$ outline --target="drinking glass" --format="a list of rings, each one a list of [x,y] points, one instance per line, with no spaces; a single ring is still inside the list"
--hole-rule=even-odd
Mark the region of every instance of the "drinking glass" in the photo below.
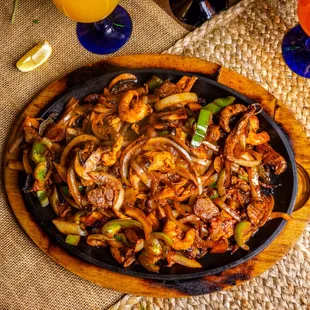
[[[169,0],[171,10],[178,19],[187,24],[197,27],[204,23],[206,21],[210,19],[215,15],[222,11],[227,9],[239,2],[241,0]]]
[[[128,13],[125,9],[118,5],[119,0],[53,0],[54,3],[61,12],[73,20],[78,22],[77,25],[77,36],[82,46],[91,52],[98,54],[108,54],[116,52],[119,49],[129,40],[132,30],[132,22]]]
[[[298,0],[298,17],[300,24],[291,29],[285,36],[283,42],[282,47],[282,51],[284,60],[290,69],[294,72],[301,76],[306,78],[310,78],[310,0]]]

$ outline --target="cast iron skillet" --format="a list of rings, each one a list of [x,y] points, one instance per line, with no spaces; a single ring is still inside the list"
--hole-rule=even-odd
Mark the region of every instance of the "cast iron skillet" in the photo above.
[[[221,254],[207,254],[200,261],[204,268],[200,269],[192,269],[175,264],[172,268],[163,268],[159,274],[153,274],[139,266],[132,266],[128,268],[124,268],[115,261],[107,248],[96,248],[87,245],[83,238],[77,247],[72,246],[65,243],[65,236],[56,229],[52,222],[55,217],[53,210],[49,206],[45,208],[41,207],[36,197],[30,194],[24,194],[26,203],[32,213],[52,238],[56,240],[61,246],[71,254],[98,266],[117,272],[139,277],[160,280],[180,280],[191,279],[220,272],[240,264],[253,257],[264,249],[278,235],[285,225],[285,221],[281,219],[275,219],[266,223],[248,242],[250,251],[238,250],[233,255],[229,253]],[[266,113],[262,112],[259,116],[261,130],[265,130],[270,134],[272,147],[283,156],[287,162],[288,168],[280,177],[273,176],[273,181],[283,185],[274,189],[275,206],[274,210],[289,213],[293,210],[297,189],[297,174],[293,151],[286,136],[279,127]],[[102,91],[114,77],[123,72],[117,72],[103,75],[87,81],[69,90],[48,107],[40,116],[46,118],[52,113],[61,114],[67,101],[72,97],[82,98],[88,94]],[[248,98],[231,89],[205,77],[199,76],[192,90],[197,93],[199,97],[206,98],[208,103],[217,98],[231,95],[237,98],[237,102],[247,105],[253,103]],[[141,85],[154,74],[163,79],[169,79],[174,82],[178,80],[183,76],[185,72],[163,70],[139,69],[126,71],[136,75]],[[21,178],[21,187],[23,185],[25,178]]]

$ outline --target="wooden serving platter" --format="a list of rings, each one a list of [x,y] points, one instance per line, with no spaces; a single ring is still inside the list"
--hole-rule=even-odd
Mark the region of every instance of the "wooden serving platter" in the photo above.
[[[157,68],[182,71],[209,77],[245,95],[256,102],[260,102],[267,113],[281,126],[288,136],[293,148],[298,169],[298,193],[293,215],[293,219],[289,221],[277,238],[266,248],[252,259],[238,266],[215,275],[203,277],[191,280],[173,281],[162,281],[137,278],[103,269],[70,255],[51,239],[31,215],[24,202],[18,180],[18,172],[9,169],[6,164],[8,160],[16,159],[16,154],[5,153],[4,179],[7,196],[13,211],[17,219],[30,238],[49,256],[59,264],[80,277],[107,288],[111,288],[121,292],[154,297],[184,297],[209,293],[232,287],[257,276],[269,269],[288,252],[291,247],[295,244],[305,228],[310,218],[310,175],[309,141],[302,128],[293,115],[284,105],[256,83],[220,65],[200,59],[169,55],[133,55],[112,58],[81,68],[54,82],[39,93],[23,112],[14,126],[8,140],[8,146],[12,142],[21,123],[27,115],[35,117],[44,108],[63,92],[87,79],[109,72],[140,68]]]

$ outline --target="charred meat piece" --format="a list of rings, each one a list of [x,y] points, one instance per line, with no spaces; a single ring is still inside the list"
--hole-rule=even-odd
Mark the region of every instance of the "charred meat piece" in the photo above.
[[[186,109],[182,108],[174,111],[161,112],[152,114],[149,119],[150,124],[156,129],[164,129],[170,127],[176,127],[176,128],[180,126],[182,122],[179,121],[184,120],[186,120],[188,116],[187,117],[187,113]]]
[[[227,238],[222,237],[222,238],[219,239],[212,248],[210,252],[213,253],[224,253],[228,250],[229,246],[229,242]]]
[[[85,96],[83,100],[84,102],[91,103],[97,103],[99,100],[99,96],[101,95],[97,94],[90,94],[86,96]]]
[[[263,163],[270,166],[274,169],[275,174],[278,175],[282,174],[286,169],[287,168],[287,164],[284,158],[271,147],[268,143],[266,143],[256,146],[256,149],[262,156]]]
[[[97,211],[95,211],[90,214],[85,216],[82,216],[80,220],[81,220],[82,224],[83,223],[87,226],[93,226],[98,222],[100,222],[103,218],[104,220],[104,215]]]
[[[28,143],[32,143],[37,140],[41,140],[39,139],[41,138],[37,131],[33,128],[29,126],[25,126],[27,127],[24,127],[24,131],[25,141]]]
[[[217,216],[221,213],[220,212],[217,206],[213,203],[211,199],[207,198],[198,198],[195,205],[194,206],[194,213],[198,216],[205,222],[209,221],[211,219],[216,216]]]
[[[210,221],[210,225],[211,223],[209,230],[211,240],[216,241],[217,241],[223,237],[228,239],[229,238],[234,234],[234,228],[236,221],[233,219],[223,220],[222,216],[217,216],[219,217],[212,218]]]
[[[161,98],[163,98],[174,94],[181,93],[182,91],[181,87],[180,87],[175,84],[170,82],[171,81],[167,81],[157,89],[155,90],[154,94],[160,97]]]
[[[221,136],[220,127],[216,125],[209,125],[207,133],[206,139],[208,142],[213,143],[219,140]]]
[[[99,209],[103,210],[107,208],[112,207],[113,203],[114,196],[114,192],[112,188],[102,186],[99,188],[93,189],[88,192],[87,195],[88,202],[93,205]]]
[[[274,200],[272,196],[266,197],[268,196],[263,196],[263,198],[258,200],[256,200],[250,203],[247,208],[247,214],[252,224],[257,227],[263,226],[266,222],[269,216],[273,209],[274,205]]]
[[[245,112],[247,109],[244,105],[240,104],[235,104],[225,107],[220,113],[220,120],[219,124],[226,132],[230,132],[229,122],[232,117],[241,113]]]
[[[133,253],[134,249],[132,248],[122,248],[110,247],[110,250],[113,257],[119,264],[123,264]]]

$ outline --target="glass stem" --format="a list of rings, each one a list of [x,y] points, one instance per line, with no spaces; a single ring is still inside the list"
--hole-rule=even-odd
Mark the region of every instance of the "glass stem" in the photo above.
[[[108,17],[100,21],[94,23],[95,28],[102,33],[103,36],[106,35],[116,40],[120,40],[124,39],[125,35],[119,32],[116,28],[123,25],[116,24],[114,25]]]
[[[310,53],[310,38],[308,38],[305,43],[306,48]]]
[[[104,31],[102,32],[111,33],[109,32],[113,31],[113,26],[111,22],[108,18],[106,18],[102,20],[94,23],[95,28],[99,31]]]

